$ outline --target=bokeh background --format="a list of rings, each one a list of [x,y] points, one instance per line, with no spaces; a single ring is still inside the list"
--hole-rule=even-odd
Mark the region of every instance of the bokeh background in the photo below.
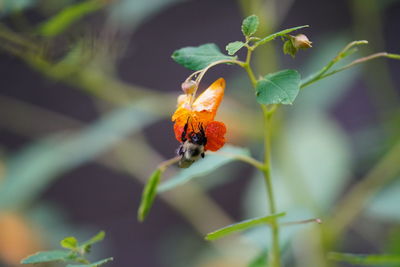
[[[185,267],[190,266],[247,266],[268,248],[268,229],[260,228],[213,243],[203,240],[204,234],[235,221],[267,214],[261,175],[247,165],[237,162],[227,164],[159,196],[145,223],[137,223],[136,216],[144,181],[162,160],[173,157],[178,144],[173,135],[170,116],[174,110],[181,82],[191,73],[169,58],[173,51],[182,47],[214,42],[223,50],[227,43],[241,39],[240,25],[244,16],[257,13],[262,21],[258,35],[263,36],[282,29],[307,24],[311,26],[303,31],[313,42],[313,48],[299,53],[295,59],[282,53],[282,43],[279,39],[256,52],[253,64],[260,75],[286,68],[297,68],[304,77],[321,68],[352,40],[368,40],[370,44],[361,48],[354,58],[382,51],[400,53],[400,0],[342,0],[338,1],[294,0],[117,0],[113,1],[97,0],[0,0],[0,267],[18,266],[20,259],[36,251],[57,248],[60,238],[73,235],[82,240],[103,229],[107,234],[105,241],[93,249],[93,259],[114,256],[114,261],[107,266]],[[395,177],[399,175],[400,99],[400,61],[377,59],[324,80],[303,90],[293,106],[283,108],[276,117],[273,144],[273,175],[279,209],[288,212],[287,221],[319,217],[326,221],[323,226],[311,224],[287,227],[282,230],[285,266],[335,266],[325,258],[328,250],[358,253],[400,253],[400,186]],[[248,148],[255,157],[261,158],[262,119],[250,85],[244,72],[233,66],[217,66],[208,73],[202,83],[202,89],[220,76],[227,80],[226,96],[217,117],[228,125],[228,143]],[[366,187],[362,208],[335,238],[327,239],[337,211],[346,206],[339,201],[378,165],[380,169],[371,175],[382,177]],[[179,170],[172,168],[165,174],[166,179],[177,174]]]

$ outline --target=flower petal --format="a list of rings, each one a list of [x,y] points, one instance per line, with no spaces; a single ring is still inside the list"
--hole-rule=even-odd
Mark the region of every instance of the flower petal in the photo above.
[[[226,132],[226,127],[224,123],[216,121],[211,121],[207,126],[205,132],[205,134],[207,138],[207,143],[205,147],[205,150],[217,151],[218,150],[225,144],[225,138],[224,136]]]
[[[213,114],[212,119],[214,118],[217,110],[221,102],[224,95],[225,83],[226,85],[224,78],[220,78],[217,80],[212,84],[194,101],[193,106],[193,110],[198,112],[205,111],[210,112]]]
[[[182,139],[181,139],[184,128],[185,127],[179,124],[175,123],[174,126],[174,130],[175,138],[180,142],[182,142]]]

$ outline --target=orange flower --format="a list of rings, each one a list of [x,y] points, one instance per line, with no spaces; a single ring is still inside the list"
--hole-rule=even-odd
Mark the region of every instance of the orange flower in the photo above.
[[[174,131],[176,139],[180,142],[182,142],[182,134],[184,130],[186,123],[187,127],[185,138],[189,139],[190,134],[200,132],[203,128],[207,141],[204,150],[218,151],[225,143],[225,138],[226,128],[223,122],[213,121],[224,94],[225,84],[225,79],[220,78],[209,87],[191,104],[192,95],[187,95],[187,94],[179,96],[178,101],[178,107],[172,117],[172,121],[174,121]]]

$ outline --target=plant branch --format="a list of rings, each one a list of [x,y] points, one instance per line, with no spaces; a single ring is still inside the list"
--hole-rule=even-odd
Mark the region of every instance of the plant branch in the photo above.
[[[332,60],[319,71],[316,73],[311,75],[303,81],[302,82],[300,87],[301,89],[321,79],[323,75],[327,72],[338,62],[344,58],[356,51],[354,50],[349,50],[358,45],[361,45],[368,44],[368,41],[364,40],[359,40],[361,41],[355,41],[351,42],[344,47]]]
[[[162,172],[163,172],[170,166],[176,163],[180,160],[181,157],[179,156],[175,156],[177,157],[174,157],[170,159],[164,161],[159,164],[157,168]]]
[[[223,156],[233,158],[240,161],[247,163],[262,171],[266,168],[265,167],[263,163],[249,156],[236,154],[229,153],[223,152],[213,152],[212,154],[222,155]]]
[[[249,47],[248,48],[246,57],[246,61],[241,65],[246,71],[248,75],[253,87],[256,88],[257,83],[257,79],[256,79],[253,71],[250,65],[251,58],[253,50],[253,48]]]
[[[338,69],[332,71],[321,76],[321,79],[332,75],[352,67],[359,64],[366,62],[370,60],[378,58],[383,57],[391,58],[400,60],[400,55],[394,54],[390,54],[386,52],[381,52],[357,59],[346,65]]]

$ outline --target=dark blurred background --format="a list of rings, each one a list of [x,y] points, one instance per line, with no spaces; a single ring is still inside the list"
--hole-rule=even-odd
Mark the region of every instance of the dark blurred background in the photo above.
[[[81,1],[65,0],[0,0],[0,266],[17,266],[20,259],[34,251],[56,248],[61,237],[73,235],[82,240],[104,229],[107,234],[105,241],[93,250],[93,258],[113,256],[115,260],[107,266],[245,266],[265,248],[264,229],[213,243],[203,240],[203,234],[235,221],[266,213],[260,175],[244,163],[231,163],[203,177],[167,192],[157,199],[148,219],[143,223],[137,223],[136,216],[144,181],[162,159],[173,157],[178,144],[174,137],[170,120],[182,81],[191,73],[171,60],[171,53],[178,48],[214,42],[223,50],[227,43],[242,39],[240,27],[243,16],[255,13],[261,18],[260,36],[294,26],[310,24],[303,32],[313,41],[313,48],[299,53],[295,59],[282,53],[280,39],[257,52],[253,63],[260,75],[283,68],[297,68],[304,77],[321,68],[352,40],[369,40],[369,45],[361,47],[355,58],[382,51],[400,53],[400,0],[345,0],[341,1],[269,0],[242,1],[219,0],[137,0],[99,1],[101,6],[68,22],[60,20],[62,27],[44,28],[49,19]],[[273,154],[278,206],[290,214],[288,220],[329,216],[342,195],[362,178],[398,140],[400,124],[400,61],[377,59],[303,89],[293,106],[285,107],[278,115]],[[227,80],[226,96],[218,116],[228,125],[228,143],[249,148],[255,157],[261,156],[262,120],[245,72],[233,66],[217,66],[208,73],[202,83],[203,88],[220,76]],[[400,252],[399,203],[400,185],[390,183],[391,192],[375,194],[390,197],[374,199],[335,245],[343,251],[362,253]],[[329,266],[319,255],[317,226],[295,226],[284,235],[286,266]],[[166,177],[176,175],[174,168]]]

